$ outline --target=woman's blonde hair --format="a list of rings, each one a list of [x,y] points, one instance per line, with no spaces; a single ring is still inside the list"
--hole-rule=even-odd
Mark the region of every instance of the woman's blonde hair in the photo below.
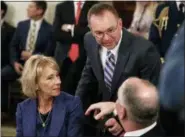
[[[27,96],[28,97],[32,98],[36,98],[37,97],[37,93],[38,87],[37,88],[38,80],[40,77],[44,68],[48,67],[52,67],[51,68],[58,71],[59,73],[59,67],[54,59],[50,57],[47,57],[43,55],[33,55],[27,60],[24,66],[23,72],[21,78],[21,82],[23,94]]]

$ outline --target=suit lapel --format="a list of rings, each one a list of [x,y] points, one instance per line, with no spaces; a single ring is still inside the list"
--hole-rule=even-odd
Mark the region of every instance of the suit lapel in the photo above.
[[[96,76],[100,79],[98,80],[103,82],[102,84],[104,84],[104,79],[103,80],[104,75],[103,77],[103,71],[102,64],[100,59],[99,50],[99,46],[97,43],[95,50],[94,49],[94,54],[92,54],[96,56],[94,56],[95,58],[94,57],[95,61],[96,64],[95,65],[96,67],[96,71],[95,69],[96,74],[94,75],[98,75]]]
[[[41,43],[42,40],[41,40],[44,34],[45,34],[44,30],[45,31],[44,27],[45,28],[46,21],[44,19],[41,24],[40,28],[38,32],[37,38],[36,39],[34,51],[37,49],[40,44],[38,43]],[[45,46],[47,45],[43,45],[41,46]]]
[[[64,105],[63,104],[63,100],[60,100],[62,99],[58,96],[59,97],[56,97],[54,101],[54,105],[52,111],[52,115],[50,127],[49,134],[49,136],[54,137],[54,136],[58,136],[63,125],[65,116],[66,114],[66,109]]]
[[[84,2],[84,4],[83,7],[81,8],[81,13],[80,13],[79,23],[81,23],[82,22],[82,24],[87,17],[86,17],[87,16],[87,12],[88,12],[89,6],[88,4],[89,4],[89,2]],[[83,22],[82,21],[83,21]]]
[[[21,30],[25,33],[22,33],[27,35],[23,35],[23,49],[26,49],[27,44],[26,46],[27,42],[27,39],[29,35],[29,33],[28,35],[30,27],[31,21],[32,20],[27,20],[29,21],[25,22],[25,26],[23,26],[23,30]]]
[[[110,92],[107,92],[108,90],[106,86],[105,85],[104,78],[104,74],[102,64],[100,59],[99,48],[100,47],[97,43],[96,45],[96,48],[93,49],[96,49],[92,51],[94,51],[94,54],[92,54],[96,56],[93,56],[95,60],[94,62],[97,64],[93,65],[97,67],[96,68],[94,71],[95,71],[95,74],[98,79],[100,83],[99,85],[100,87],[102,88],[99,88],[103,90],[98,92],[103,92],[103,99],[105,100],[110,98],[111,94]]]
[[[36,99],[33,99],[30,103],[30,104],[23,109],[26,109],[22,111],[24,111],[23,115],[24,113],[23,118],[23,126],[24,128],[22,129],[26,129],[23,131],[24,136],[36,136],[36,118],[37,120],[36,116],[37,116],[36,112],[37,110]]]
[[[75,24],[75,11],[74,2],[73,1],[69,1],[70,5],[71,6],[68,6],[73,8],[68,10],[71,10],[68,12],[72,14],[70,16],[68,13],[68,17],[71,17],[72,22]]]
[[[130,51],[128,50],[130,42],[130,38],[128,33],[127,31],[123,29],[122,38],[119,49],[118,53],[118,57],[115,70],[114,69],[114,73],[112,83],[112,91],[113,93],[116,88],[119,80],[119,79],[121,75],[121,74],[124,70],[125,65],[128,60],[129,54]]]

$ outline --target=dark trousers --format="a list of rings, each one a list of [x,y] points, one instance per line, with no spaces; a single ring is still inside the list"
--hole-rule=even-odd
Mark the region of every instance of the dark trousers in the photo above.
[[[83,50],[83,46],[80,47],[80,55],[78,59],[74,62],[72,62],[68,56],[68,51],[69,53],[70,46],[66,44],[62,44],[59,42],[57,42],[57,44],[55,54],[55,58],[60,67],[60,75],[62,82],[61,84],[62,90],[70,94],[74,95],[79,81],[81,77],[81,74],[85,64],[86,58],[86,54],[84,48]]]
[[[63,77],[65,77],[63,81],[63,85],[62,86],[64,91],[66,91],[71,94],[74,95],[75,95],[75,92],[78,85],[79,80],[80,80],[83,69],[86,61],[86,57],[85,55],[81,55],[76,61],[72,63],[73,62],[69,61],[70,59],[68,58],[68,62],[65,64],[64,65],[62,69],[63,72],[65,73],[67,69],[66,65],[67,66],[68,64],[69,68],[65,76]]]
[[[2,107],[1,111],[3,112],[7,112],[8,110],[8,98],[9,92],[8,87],[10,82],[15,81],[19,76],[16,72],[14,68],[10,65],[7,65],[1,68],[1,107]]]

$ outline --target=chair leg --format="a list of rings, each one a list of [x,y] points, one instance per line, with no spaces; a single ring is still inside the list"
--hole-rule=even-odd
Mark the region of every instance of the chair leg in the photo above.
[[[10,82],[8,85],[8,112],[10,112],[11,99],[11,90],[12,88]]]

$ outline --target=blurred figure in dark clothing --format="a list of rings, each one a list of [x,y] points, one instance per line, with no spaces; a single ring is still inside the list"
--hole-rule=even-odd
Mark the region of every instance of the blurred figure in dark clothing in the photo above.
[[[156,46],[161,56],[163,59],[171,43],[171,41],[177,30],[182,23],[185,17],[185,8],[183,2],[179,1],[168,1],[170,2],[165,2],[157,7],[155,15],[155,19],[152,24],[150,29],[149,40],[153,42]]]
[[[57,42],[55,57],[62,71],[61,70],[62,86],[63,90],[67,91],[71,94],[74,95],[79,79],[80,79],[82,70],[85,64],[86,59],[86,55],[83,44],[83,41],[85,33],[89,31],[87,20],[87,15],[88,11],[91,7],[93,5],[98,2],[94,1],[85,1],[82,0],[78,1],[67,1],[60,3],[56,6],[55,17],[53,25],[54,31],[54,35],[55,39]]]
[[[9,65],[10,61],[9,60],[10,52],[9,54],[10,49],[9,45],[14,33],[15,29],[15,28],[5,21],[5,19],[4,19],[8,9],[8,5],[3,1],[1,1],[1,71],[4,67],[5,69],[5,66]],[[2,87],[1,85],[1,107],[2,107],[1,111],[3,112],[7,112],[8,106],[8,86],[6,82],[2,80],[1,83]]]
[[[184,46],[184,37],[185,21],[184,21],[181,28],[178,30],[177,34],[174,38],[165,58],[166,61],[163,68],[161,72],[159,89],[160,87],[160,98],[162,106],[165,111],[169,111],[169,113],[163,116],[169,118],[168,114],[172,114],[170,115],[172,119],[166,119],[165,124],[165,125],[167,129],[171,135],[175,135],[184,136],[184,102],[185,104],[184,95]]]

